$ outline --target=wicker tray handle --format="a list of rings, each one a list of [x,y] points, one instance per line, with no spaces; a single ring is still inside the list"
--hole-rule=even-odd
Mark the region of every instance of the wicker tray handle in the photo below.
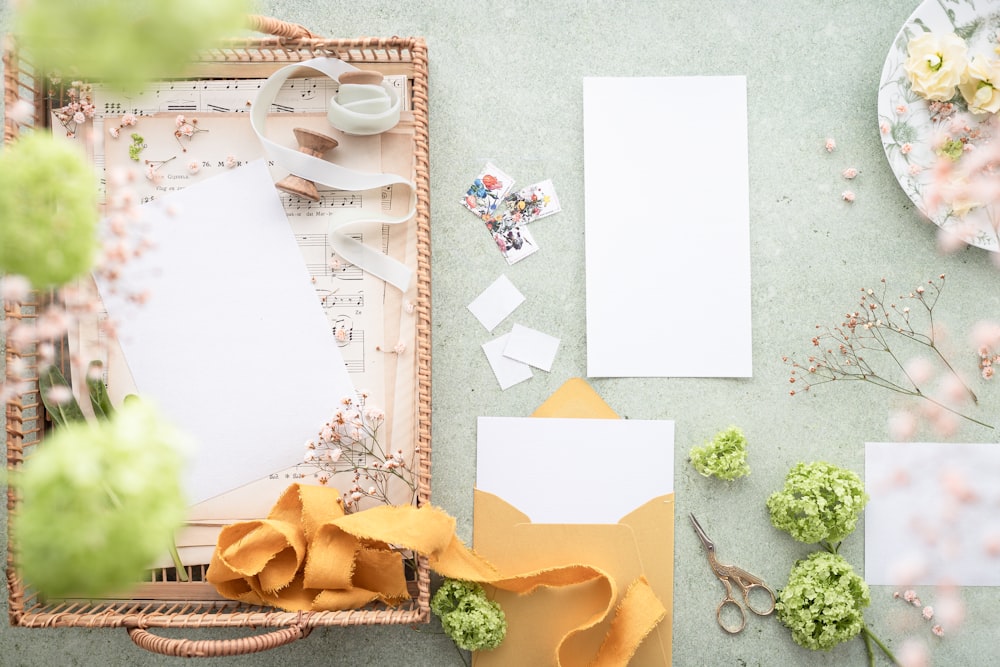
[[[260,635],[226,640],[195,640],[166,638],[155,635],[142,628],[132,627],[127,629],[129,636],[138,647],[154,653],[168,656],[190,658],[205,658],[243,655],[265,651],[288,644],[308,636],[313,629],[297,624]]]
[[[252,30],[259,32],[293,40],[318,38],[318,37],[302,25],[286,22],[276,18],[259,15],[248,15],[248,27]]]

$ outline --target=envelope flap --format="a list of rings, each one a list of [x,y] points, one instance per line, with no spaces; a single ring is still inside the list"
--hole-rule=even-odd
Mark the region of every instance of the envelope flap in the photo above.
[[[532,413],[532,417],[591,418],[598,418],[617,419],[619,416],[583,378],[570,378]]]

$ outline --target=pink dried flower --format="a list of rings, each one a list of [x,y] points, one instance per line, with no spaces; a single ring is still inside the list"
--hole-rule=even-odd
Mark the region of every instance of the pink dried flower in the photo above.
[[[25,277],[20,275],[11,274],[0,277],[0,299],[12,301],[22,301],[26,300],[31,290],[31,286],[30,281]]]
[[[187,165],[187,170],[192,174],[197,173],[200,169],[200,163],[196,160],[190,160]]]
[[[912,604],[919,605],[920,603],[919,599],[915,591],[911,589],[909,589],[903,592],[903,599],[907,602]]]
[[[931,628],[932,633],[939,637],[943,637],[944,631],[940,624],[936,624]]]
[[[184,115],[178,115],[175,119],[175,125],[177,128],[181,128],[186,122]]]
[[[122,118],[120,122],[122,127],[127,127],[132,126],[136,124],[138,119],[136,115],[132,113],[127,113],[122,116]]]
[[[836,141],[832,138],[827,138],[824,147],[827,152],[833,152],[836,147]]]
[[[34,117],[34,108],[32,104],[26,100],[20,99],[8,110],[7,114],[8,118],[19,124],[23,125],[31,123]]]
[[[912,145],[909,143],[904,143],[900,148],[900,153],[904,155],[905,155],[909,154],[912,150]]]
[[[934,612],[933,607],[928,605],[923,608],[922,613],[922,617],[926,620],[930,620],[934,617]]]
[[[64,385],[55,385],[50,388],[48,392],[48,399],[54,403],[59,404],[67,403],[73,398],[71,389]]]
[[[120,136],[120,127],[114,126],[116,127],[113,127],[109,128],[109,133],[112,138],[118,139]]]
[[[927,647],[923,642],[913,638],[907,638],[896,653],[897,660],[902,667],[930,667],[930,660]]]
[[[846,179],[851,180],[857,177],[859,173],[858,169],[853,167],[849,167],[842,171],[842,176]]]
[[[908,411],[899,410],[892,413],[889,418],[888,429],[890,436],[894,441],[903,442],[912,440],[916,435],[918,423],[916,416]]]
[[[843,200],[849,203],[854,203],[856,196],[854,192],[849,190],[845,190],[847,191],[842,192],[841,196]]]

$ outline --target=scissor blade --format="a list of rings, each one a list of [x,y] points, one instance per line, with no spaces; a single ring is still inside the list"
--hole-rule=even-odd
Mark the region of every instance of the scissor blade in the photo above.
[[[689,517],[695,530],[707,551],[714,551],[714,543],[710,540],[693,513],[689,513]]]

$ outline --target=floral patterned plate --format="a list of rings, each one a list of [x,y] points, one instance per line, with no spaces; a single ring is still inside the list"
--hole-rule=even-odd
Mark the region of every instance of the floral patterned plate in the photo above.
[[[878,113],[880,133],[889,164],[900,185],[921,212],[942,229],[949,230],[968,244],[992,251],[1000,251],[997,227],[1000,217],[996,204],[970,208],[944,203],[930,207],[929,202],[938,157],[934,147],[941,127],[953,113],[967,113],[967,105],[959,93],[946,105],[931,103],[914,92],[904,69],[909,41],[926,32],[943,33],[954,32],[968,43],[968,58],[981,54],[996,57],[1000,27],[1000,4],[993,0],[924,0],[903,25],[889,50],[882,73],[878,97]],[[994,115],[971,116],[973,125],[980,124],[982,128],[972,127],[969,134],[987,136],[993,133]]]

